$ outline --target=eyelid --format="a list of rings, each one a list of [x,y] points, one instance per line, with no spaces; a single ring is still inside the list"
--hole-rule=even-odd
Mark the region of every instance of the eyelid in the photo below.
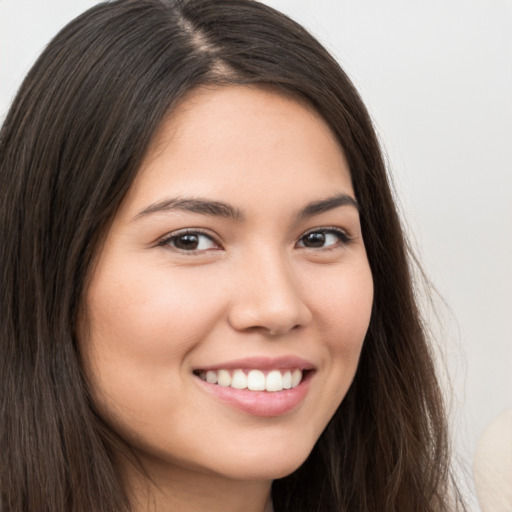
[[[213,249],[196,249],[186,250],[176,247],[171,244],[172,240],[188,234],[203,236],[211,240],[217,247],[217,249],[224,249],[218,237],[209,231],[201,228],[183,228],[166,234],[156,242],[156,247],[168,247],[182,254],[202,254]],[[297,246],[305,237],[312,233],[320,232],[326,234],[334,234],[339,237],[340,244],[335,244],[324,247],[315,248],[303,246],[306,249],[311,249],[317,251],[334,249],[340,246],[347,245],[353,241],[353,237],[348,234],[346,230],[339,227],[331,226],[320,226],[308,230],[301,234],[295,245]]]
[[[305,237],[312,233],[320,232],[324,233],[332,233],[339,236],[341,245],[347,245],[351,243],[354,239],[345,229],[333,226],[321,226],[314,228],[310,229],[303,233],[299,238],[296,245]],[[320,250],[327,250],[335,248],[339,246],[326,246],[328,247],[315,248],[303,247],[307,249]]]
[[[156,246],[159,247],[168,247],[182,254],[201,254],[206,252],[210,249],[183,250],[171,245],[172,240],[188,234],[199,235],[209,238],[214,244],[218,246],[218,249],[223,249],[222,245],[217,236],[208,231],[201,228],[183,228],[166,234],[157,241]]]

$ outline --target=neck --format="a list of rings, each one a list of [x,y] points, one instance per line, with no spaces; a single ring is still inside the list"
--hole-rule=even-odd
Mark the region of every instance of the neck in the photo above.
[[[259,481],[235,480],[216,475],[193,471],[181,468],[177,471],[171,468],[157,468],[144,465],[145,475],[135,468],[125,469],[125,476],[130,495],[130,499],[134,512],[202,512],[206,511],[211,512],[272,512],[270,494],[272,481]]]

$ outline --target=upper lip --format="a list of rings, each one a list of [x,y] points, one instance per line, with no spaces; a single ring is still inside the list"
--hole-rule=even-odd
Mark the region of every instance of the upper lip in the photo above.
[[[309,361],[300,357],[294,356],[282,356],[280,357],[252,357],[232,360],[216,364],[198,367],[196,370],[209,371],[214,371],[222,369],[230,370],[241,369],[256,369],[264,371],[275,369],[290,369],[311,370],[315,369],[315,365]]]

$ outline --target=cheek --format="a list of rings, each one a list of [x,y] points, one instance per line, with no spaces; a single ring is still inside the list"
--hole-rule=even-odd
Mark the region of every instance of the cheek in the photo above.
[[[88,338],[93,341],[96,350],[116,358],[117,363],[130,360],[141,365],[152,363],[158,366],[168,366],[171,362],[179,363],[179,358],[206,335],[221,313],[222,306],[219,300],[218,287],[205,286],[200,276],[167,272],[161,269],[154,269],[143,271],[139,268],[135,271],[111,272],[99,272],[96,280],[91,284],[87,296],[87,318],[85,323],[89,326]]]
[[[324,392],[320,399],[327,414],[325,418],[325,423],[330,419],[344,398],[352,382],[358,367],[361,351],[370,320],[373,301],[373,281],[368,264],[362,264],[348,272],[338,272],[329,279],[325,281],[321,291],[317,292],[317,303],[316,317],[322,320],[319,323],[324,344],[326,367],[328,378],[323,386]]]
[[[346,352],[347,356],[354,353],[359,354],[369,324],[373,302],[373,281],[369,265],[364,261],[358,265],[354,265],[352,269],[346,269],[336,272],[331,276],[323,281],[323,285],[314,292],[316,296],[315,305],[315,314],[320,320],[321,328],[325,330],[325,337],[331,350]]]
[[[177,272],[170,278],[171,272],[139,269],[135,272],[126,267],[117,266],[115,271],[105,266],[97,269],[86,295],[86,310],[77,330],[82,361],[95,402],[102,414],[118,431],[128,433],[123,425],[137,424],[141,418],[152,419],[153,424],[165,423],[164,418],[173,416],[169,408],[183,394],[181,377],[188,371],[187,360],[188,353],[207,336],[222,313],[218,287],[204,286],[204,279],[191,279],[190,275],[179,276]]]

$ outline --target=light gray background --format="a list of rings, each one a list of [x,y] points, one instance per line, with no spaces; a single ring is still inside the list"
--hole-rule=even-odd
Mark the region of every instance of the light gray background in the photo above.
[[[452,415],[457,446],[464,466],[469,470],[476,443],[488,422],[512,405],[512,0],[265,0],[268,4],[280,9],[310,29],[338,59],[358,87],[373,116],[388,157],[404,218],[425,268],[446,303],[437,300],[439,322],[429,313],[442,351],[441,359],[450,370],[452,391],[446,383],[447,395],[453,396]],[[97,2],[92,0],[0,0],[0,116],[3,117],[22,78],[49,39],[70,19]]]

